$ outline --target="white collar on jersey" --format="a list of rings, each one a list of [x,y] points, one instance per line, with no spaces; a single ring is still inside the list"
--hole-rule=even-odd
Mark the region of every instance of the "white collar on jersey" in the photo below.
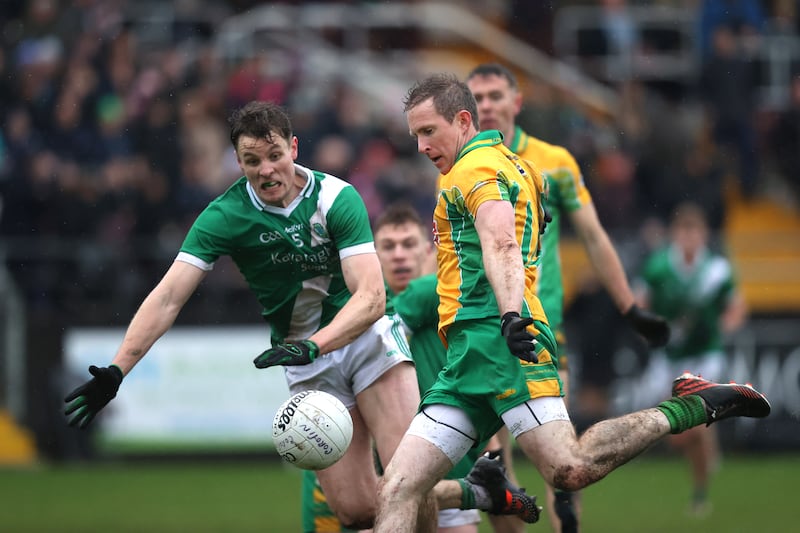
[[[264,211],[288,216],[296,207],[302,199],[310,196],[313,190],[314,178],[314,174],[310,169],[295,163],[295,173],[306,176],[306,182],[296,198],[285,208],[269,205],[263,202],[258,196],[252,187],[249,181],[246,184],[246,189],[249,196],[254,207],[260,211]]]
[[[669,257],[675,271],[684,279],[694,276],[705,263],[710,256],[710,250],[705,246],[699,249],[694,258],[694,261],[690,263],[686,262],[683,252],[675,244],[670,244],[669,249]]]

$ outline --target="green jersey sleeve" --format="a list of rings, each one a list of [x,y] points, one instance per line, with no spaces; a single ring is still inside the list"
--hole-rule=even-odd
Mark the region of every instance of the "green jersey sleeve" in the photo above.
[[[331,233],[331,237],[339,251],[340,259],[350,256],[374,251],[373,237],[366,207],[361,197],[353,186],[345,186],[336,197],[328,213],[328,227]]]
[[[435,331],[438,325],[438,297],[436,293],[436,274],[431,274],[412,280],[404,291],[393,298],[394,311],[399,315],[412,331],[417,331],[423,328],[431,328]]]
[[[181,252],[194,256],[211,265],[221,256],[230,255],[231,251],[229,223],[224,211],[216,202],[213,202],[202,211],[189,230],[181,247]]]

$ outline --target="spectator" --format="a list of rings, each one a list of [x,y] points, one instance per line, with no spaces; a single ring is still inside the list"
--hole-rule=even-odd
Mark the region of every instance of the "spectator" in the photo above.
[[[774,152],[778,169],[783,178],[793,191],[795,202],[800,206],[800,176],[798,172],[800,168],[800,71],[793,77],[790,89],[790,98],[789,107],[779,115],[778,121],[771,135]]]
[[[764,13],[759,0],[703,0],[699,10],[698,18],[700,38],[699,42],[701,58],[706,59],[713,55],[715,33],[718,28],[727,27],[733,31],[755,39],[764,31],[765,19]]]
[[[612,80],[628,80],[632,75],[633,59],[640,45],[638,31],[634,20],[630,14],[626,0],[602,0],[602,10],[601,21],[604,31],[609,55],[615,57],[616,61],[610,64],[610,70],[607,74]]]
[[[700,94],[712,124],[714,140],[723,146],[733,148],[733,158],[736,162],[735,171],[738,175],[742,195],[747,199],[755,194],[758,186],[759,158],[757,150],[755,125],[757,74],[755,63],[744,55],[741,40],[732,29],[726,26],[719,26],[714,30],[711,56],[703,68],[700,80]]]

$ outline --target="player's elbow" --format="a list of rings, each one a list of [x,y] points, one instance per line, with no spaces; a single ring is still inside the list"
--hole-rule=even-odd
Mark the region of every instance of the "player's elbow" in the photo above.
[[[386,294],[383,286],[381,286],[371,293],[369,311],[370,317],[376,320],[384,315],[386,307]]]
[[[367,322],[371,323],[377,320],[384,315],[386,306],[386,294],[383,285],[361,289],[359,296],[362,303],[363,311],[362,315]]]
[[[507,234],[496,240],[493,244],[494,249],[496,254],[503,255],[518,252],[519,248],[519,244],[513,234]]]
[[[376,513],[376,509],[374,505],[363,505],[359,503],[350,504],[345,502],[336,509],[335,514],[341,525],[344,529],[356,531],[371,529],[373,526]]]

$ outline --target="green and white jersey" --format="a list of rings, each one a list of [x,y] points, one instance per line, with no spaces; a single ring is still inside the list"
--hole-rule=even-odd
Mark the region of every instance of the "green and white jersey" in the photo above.
[[[220,256],[230,255],[263,307],[263,316],[272,325],[272,342],[279,342],[285,339],[305,339],[329,323],[351,296],[343,277],[340,260],[350,256],[375,252],[372,234],[365,206],[357,191],[349,184],[335,177],[295,165],[298,174],[307,176],[307,182],[296,199],[286,209],[264,204],[243,176],[226,191],[207,206],[191,227],[176,259],[209,271]]]
[[[704,251],[694,265],[686,265],[680,251],[670,246],[653,254],[645,264],[642,276],[647,291],[651,309],[671,322],[671,338],[666,348],[667,356],[674,360],[722,350],[722,336],[720,326],[720,319],[735,289],[735,281],[731,265],[726,258]]]

